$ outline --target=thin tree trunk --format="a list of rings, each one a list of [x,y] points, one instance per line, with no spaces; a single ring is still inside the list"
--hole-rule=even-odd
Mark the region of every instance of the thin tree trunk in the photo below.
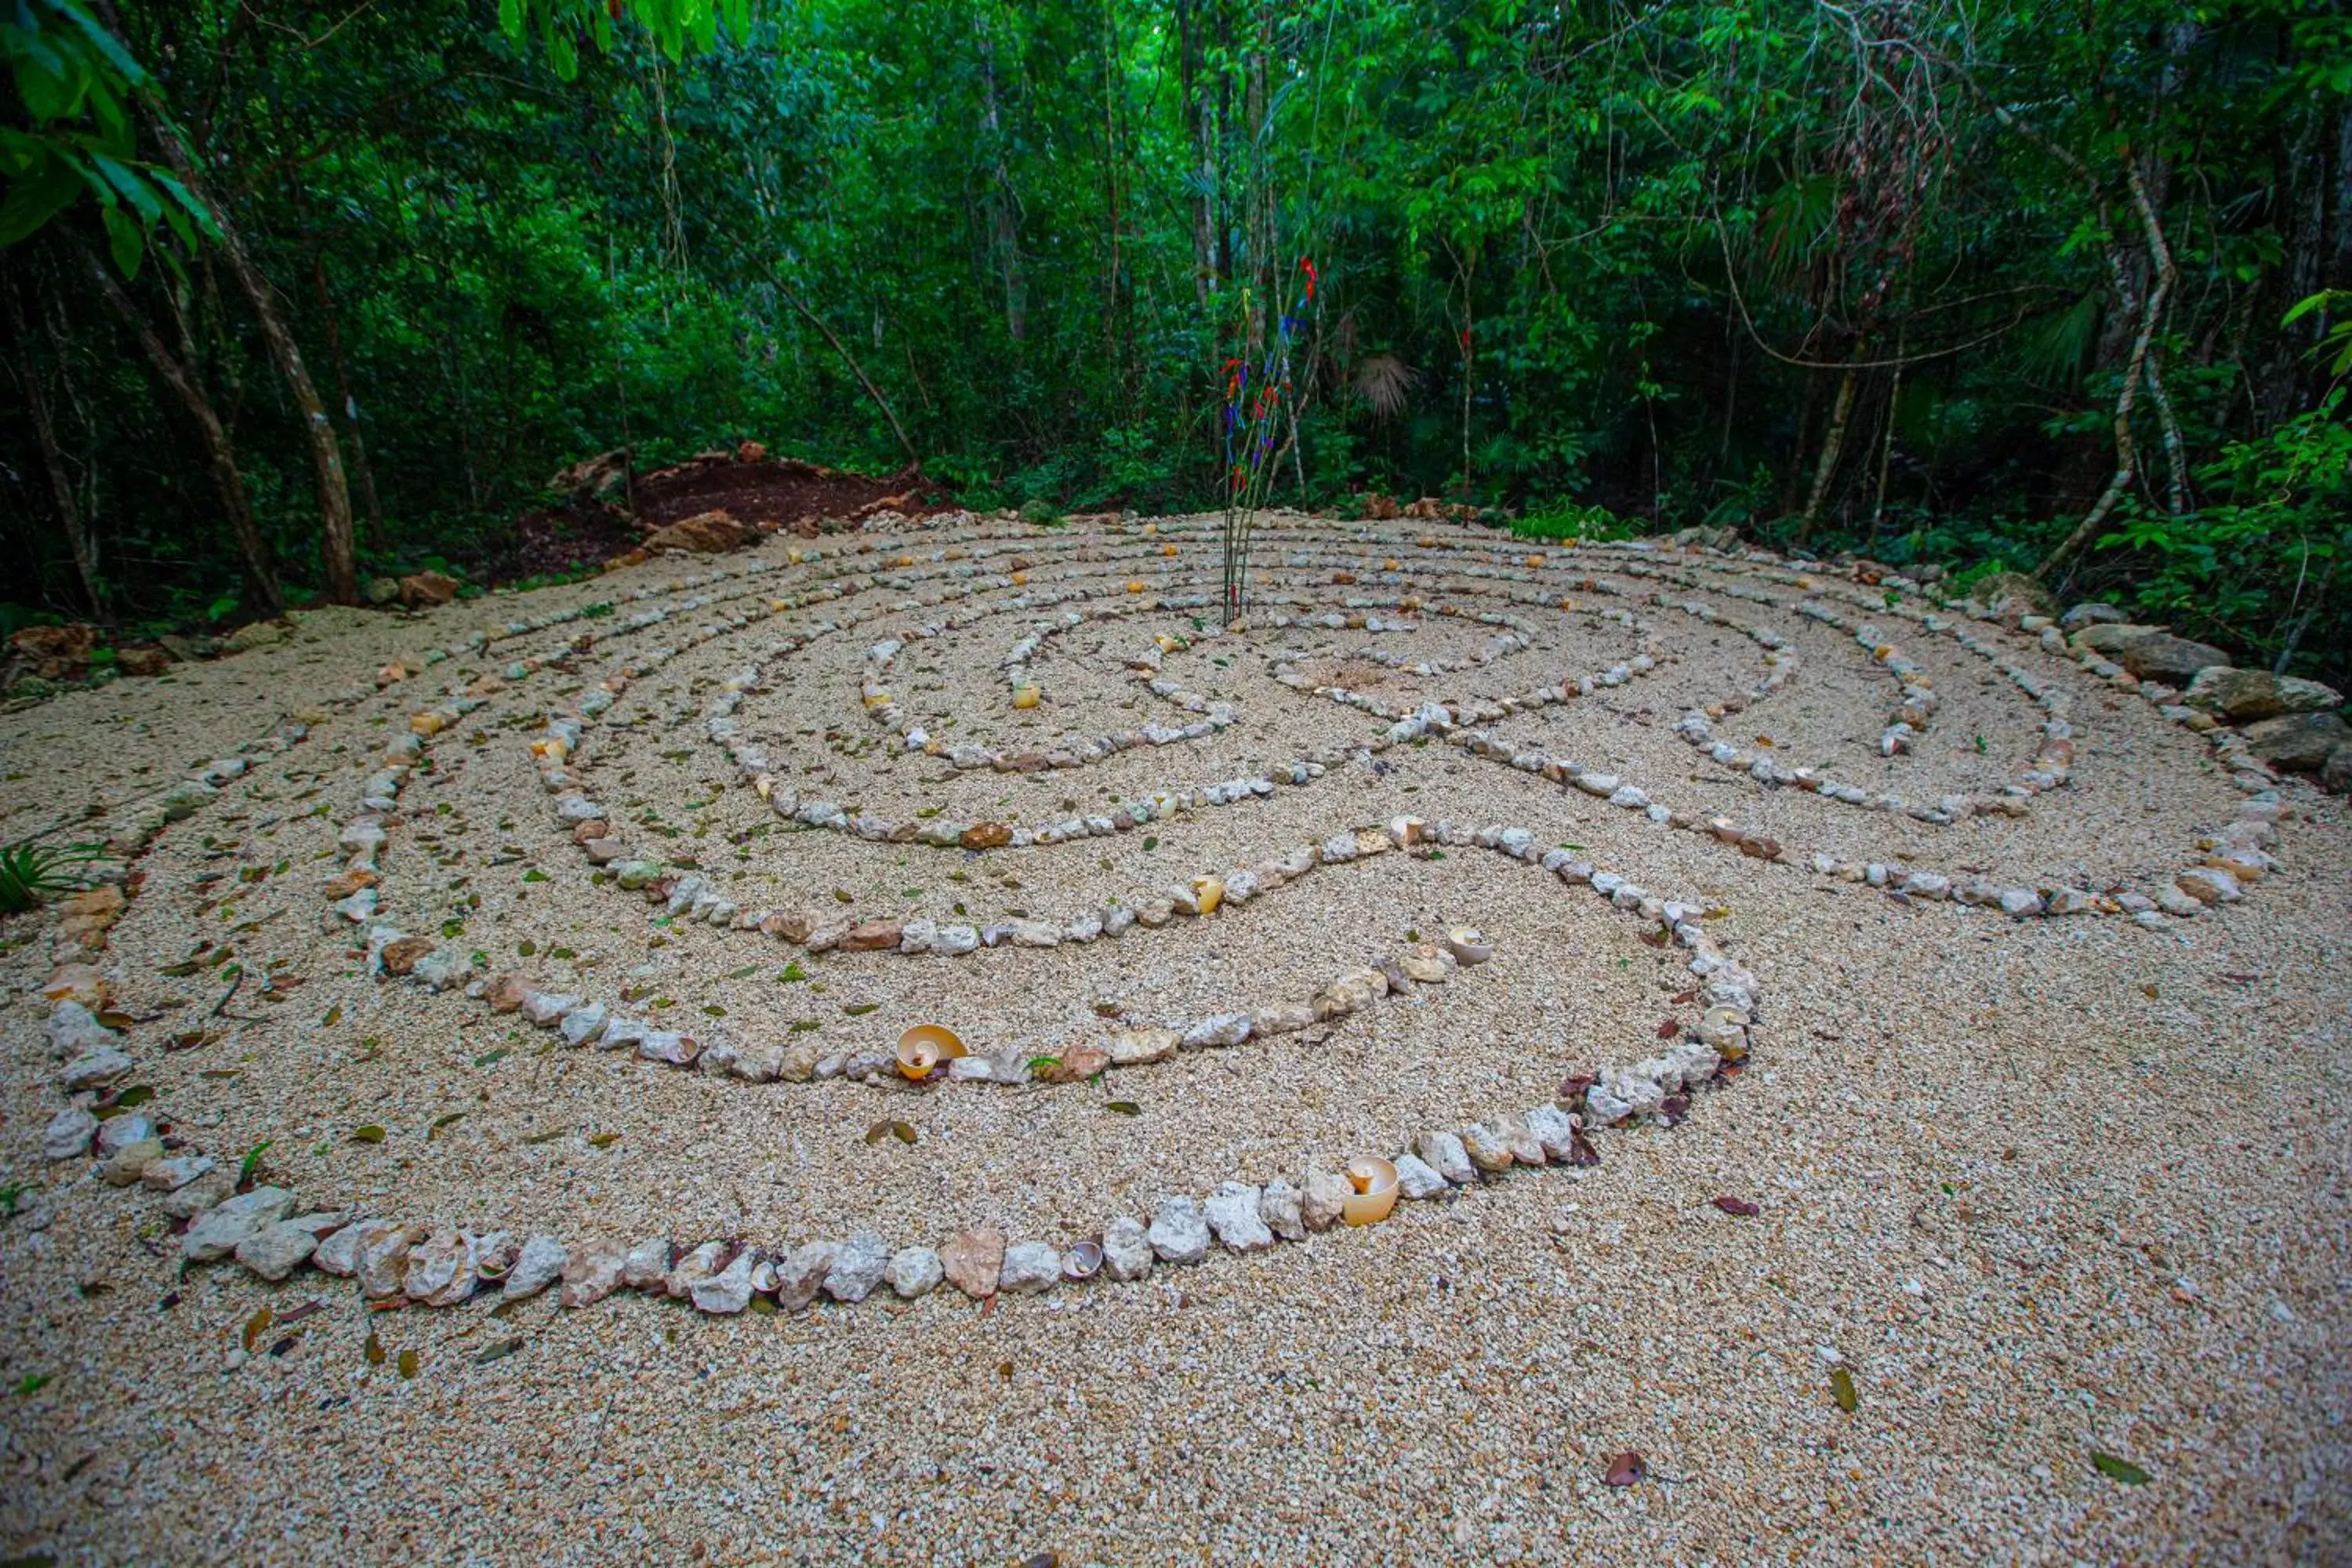
[[[991,243],[1002,278],[1007,335],[1015,342],[1024,340],[1026,324],[1025,287],[1021,268],[1017,212],[1007,164],[1003,156],[992,39],[983,17],[980,25],[978,47],[981,58],[983,90],[982,134],[991,163],[992,189],[987,204]]]
[[[172,354],[95,253],[77,245],[84,264],[111,309],[137,340],[153,369],[178,397],[196,425],[205,450],[208,470],[256,601],[276,616],[284,614],[283,597],[254,521],[249,499],[224,427],[192,368]]]
[[[2143,302],[2117,398],[2113,423],[2116,466],[2106,485],[2083,521],[2032,570],[2034,578],[2047,583],[2083,546],[2093,541],[2122,497],[2137,468],[2137,455],[2130,424],[2155,329],[2157,312]],[[2102,230],[2107,236],[2106,253],[2112,281],[2119,300],[2128,309],[2132,303],[2132,290],[2120,246],[2114,240],[2107,203],[2098,204]]]
[[[2134,158],[2127,153],[2125,160],[2127,181],[2155,270],[2154,283],[2147,310],[2151,330],[2160,324],[2163,305],[2177,279],[2176,265],[2155,207]],[[2145,362],[2145,374],[2158,416],[2168,467],[2168,505],[2174,516],[2187,511],[2189,500],[2186,469],[2185,444],[2161,375],[2161,349],[2151,341]]]
[[[360,425],[357,405],[350,387],[337,317],[332,303],[323,263],[323,250],[313,250],[313,275],[338,388],[352,441],[353,476],[358,479],[362,501],[372,528],[381,533],[383,520]]]
[[[252,260],[226,205],[213,196],[177,132],[151,104],[146,117],[152,132],[177,177],[212,216],[219,234],[218,249],[226,256],[251,305],[265,339],[299,411],[316,471],[321,518],[321,545],[329,595],[336,604],[359,603],[355,531],[339,439],[268,283]]]
[[[82,590],[96,619],[111,623],[100,586],[95,552],[58,441],[47,389],[30,353],[30,336],[17,289],[12,279],[6,290],[9,321],[17,349],[17,375],[23,388],[60,522],[66,535]]]
[[[891,406],[833,330],[791,289],[779,282],[777,286],[785,300],[823,335],[848,366],[869,397],[885,416],[910,462],[919,468],[921,459],[919,452],[904,430]]]
[[[1842,374],[1798,534],[1800,543],[1809,541],[1818,524],[1836,472],[1855,399],[1858,379],[1858,371],[1850,366]],[[1854,359],[1865,358],[1863,341],[1857,340]]]

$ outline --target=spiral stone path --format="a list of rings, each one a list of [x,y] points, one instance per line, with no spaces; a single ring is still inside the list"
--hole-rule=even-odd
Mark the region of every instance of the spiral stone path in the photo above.
[[[1658,543],[1550,546],[1452,526],[1272,514],[1244,621],[1220,625],[1214,518],[1049,529],[964,515],[649,566],[409,617],[321,613],[289,644],[0,717],[0,831],[105,838],[123,869],[106,888],[8,928],[5,1428],[14,1476],[0,1546],[71,1560],[310,1561],[321,1554],[908,1561],[1833,1559],[2321,1560],[2346,1523],[2346,847],[2341,804],[2271,773],[2211,719],[2041,628],[1994,624],[1904,579]],[[951,1030],[967,1055],[902,1068],[902,1033]],[[1648,1479],[1604,1484],[1625,1450]]]

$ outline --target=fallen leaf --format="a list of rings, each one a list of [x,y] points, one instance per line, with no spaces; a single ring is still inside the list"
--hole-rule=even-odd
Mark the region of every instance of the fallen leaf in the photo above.
[[[403,1379],[412,1379],[416,1375],[419,1363],[418,1352],[412,1348],[403,1350],[398,1356],[396,1364],[399,1374]]]
[[[1687,1005],[1696,1001],[1698,994],[1696,988],[1690,988],[1677,994],[1670,999],[1673,1004],[1678,1005]]]
[[[842,1011],[849,1016],[859,1016],[872,1012],[877,1009],[880,1004],[870,1002],[844,1005]]]
[[[351,1135],[352,1141],[370,1144],[380,1144],[384,1142],[387,1135],[385,1128],[377,1124],[366,1124],[354,1129]]]
[[[1723,1194],[1712,1199],[1713,1205],[1727,1215],[1743,1217],[1751,1217],[1760,1214],[1760,1206],[1756,1203],[1728,1194]]]
[[[885,1138],[894,1137],[903,1143],[910,1145],[917,1142],[918,1134],[911,1125],[904,1121],[886,1119],[876,1122],[866,1131],[865,1142],[869,1145],[881,1142]]]
[[[618,1142],[622,1134],[609,1131],[594,1134],[589,1137],[588,1142],[592,1147],[599,1149],[606,1148]]]
[[[247,1353],[251,1354],[261,1334],[268,1329],[276,1320],[270,1308],[263,1307],[257,1310],[245,1323],[242,1332],[243,1346]]]
[[[1135,1102],[1129,1100],[1114,1100],[1107,1103],[1106,1109],[1116,1113],[1131,1117],[1139,1116],[1139,1106]]]
[[[1843,1366],[1832,1369],[1830,1375],[1831,1387],[1835,1403],[1842,1411],[1851,1414],[1857,1409],[1858,1396],[1854,1383],[1849,1371]]]
[[[1637,1452],[1626,1451],[1612,1456],[1607,1462],[1603,1476],[1604,1484],[1613,1488],[1628,1488],[1637,1485],[1647,1478],[1646,1459]]]
[[[526,1145],[541,1145],[563,1137],[565,1133],[562,1129],[528,1136],[520,1141]]]
[[[278,1326],[284,1327],[301,1321],[324,1310],[324,1304],[314,1299],[283,1314],[278,1321]]]
[[[1571,1133],[1570,1152],[1568,1163],[1574,1167],[1597,1167],[1601,1162],[1598,1152],[1580,1131]]]
[[[2092,1464],[2099,1471],[2124,1485],[2137,1486],[2147,1484],[2151,1479],[2149,1473],[2134,1464],[2118,1457],[2095,1450],[2091,1456]]]
[[[1664,1125],[1670,1129],[1680,1125],[1688,1116],[1691,1106],[1690,1097],[1686,1094],[1677,1094],[1665,1097],[1660,1107],[1660,1115]]]
[[[372,1329],[364,1344],[363,1357],[370,1365],[382,1365],[386,1358],[386,1353],[378,1336]]]
[[[1673,1040],[1680,1032],[1680,1026],[1675,1019],[1668,1017],[1659,1025],[1656,1031],[1656,1037],[1661,1040]]]
[[[524,1346],[525,1341],[522,1337],[513,1337],[495,1343],[472,1357],[473,1364],[479,1365],[486,1364],[504,1358],[514,1353]]]
[[[467,1113],[463,1111],[456,1111],[445,1115],[436,1120],[429,1127],[427,1136],[429,1141],[436,1138],[439,1131],[464,1118]]]

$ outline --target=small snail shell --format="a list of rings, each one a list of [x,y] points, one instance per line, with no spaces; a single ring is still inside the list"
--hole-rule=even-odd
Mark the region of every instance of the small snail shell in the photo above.
[[[959,1037],[941,1026],[926,1024],[913,1026],[902,1034],[896,1049],[898,1071],[909,1080],[921,1081],[943,1060],[966,1056],[966,1049]]]
[[[1358,1157],[1343,1166],[1343,1173],[1356,1193],[1343,1200],[1341,1217],[1349,1226],[1362,1226],[1386,1219],[1393,1210],[1399,1195],[1399,1176],[1393,1163],[1380,1157]]]
[[[1061,1264],[1064,1277],[1073,1280],[1082,1280],[1093,1277],[1100,1268],[1103,1259],[1103,1249],[1098,1242],[1090,1238],[1075,1243],[1065,1255]]]
[[[1493,957],[1493,946],[1480,931],[1475,927],[1458,926],[1448,930],[1443,939],[1443,945],[1462,965],[1468,966],[1485,963]]]
[[[1196,877],[1191,883],[1200,915],[1204,916],[1212,914],[1222,903],[1224,894],[1224,882],[1221,877],[1212,874]]]

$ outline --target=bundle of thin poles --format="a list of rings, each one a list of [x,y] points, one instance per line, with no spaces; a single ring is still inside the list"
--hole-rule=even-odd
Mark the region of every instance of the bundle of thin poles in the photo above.
[[[1318,276],[1310,258],[1299,258],[1300,289],[1296,310],[1276,312],[1273,331],[1264,334],[1264,352],[1255,363],[1244,356],[1226,360],[1223,434],[1227,496],[1222,529],[1224,620],[1230,626],[1241,621],[1244,612],[1253,522],[1272,488],[1278,458],[1277,427],[1286,413],[1292,421],[1292,438],[1297,439],[1297,414],[1291,375],[1293,339],[1303,334],[1307,314],[1313,308]],[[1251,302],[1245,289],[1242,298],[1244,335],[1251,331]]]

